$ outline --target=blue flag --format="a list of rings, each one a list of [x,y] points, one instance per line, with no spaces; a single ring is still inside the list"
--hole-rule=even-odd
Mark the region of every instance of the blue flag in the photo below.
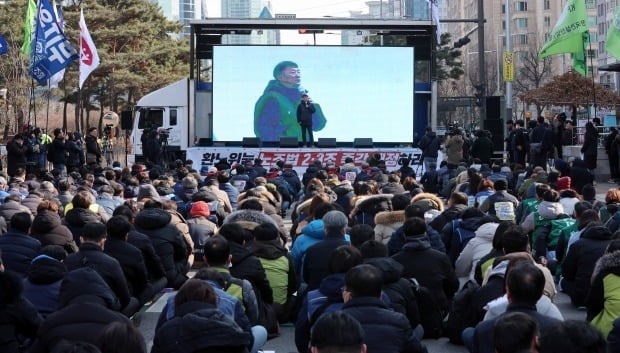
[[[6,41],[2,35],[0,35],[0,55],[7,53],[8,49],[8,45]]]
[[[75,50],[67,39],[59,25],[52,6],[48,0],[40,0],[36,20],[35,31],[32,36],[32,39],[34,44],[31,49],[31,59],[29,71],[30,75],[36,79],[41,84],[45,84],[49,78],[66,67],[73,61],[79,58],[78,52]]]

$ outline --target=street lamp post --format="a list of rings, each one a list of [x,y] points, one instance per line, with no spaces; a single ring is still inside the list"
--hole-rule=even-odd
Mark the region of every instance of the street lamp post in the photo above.
[[[511,33],[511,14],[510,1],[506,0],[505,5],[506,10],[505,12],[506,34],[506,52],[512,52]],[[512,120],[512,81],[506,81],[505,103],[506,105],[506,119]]]

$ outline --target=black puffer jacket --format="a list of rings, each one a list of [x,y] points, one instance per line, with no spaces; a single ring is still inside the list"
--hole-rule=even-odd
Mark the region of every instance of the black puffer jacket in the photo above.
[[[348,183],[342,183],[339,185],[334,187],[333,190],[336,193],[337,197],[336,203],[343,208],[343,211],[347,216],[350,212],[352,207],[351,205],[351,201],[355,196],[354,190],[352,186]]]
[[[108,238],[105,243],[104,252],[108,255],[116,259],[119,263],[125,276],[130,293],[135,297],[139,297],[140,295],[146,287],[148,278],[147,272],[142,254],[140,250],[126,241],[112,238]]]
[[[597,261],[605,252],[611,237],[611,232],[603,226],[592,226],[585,229],[579,240],[572,244],[562,266],[562,274],[565,279],[573,284],[566,289],[568,293],[574,306],[584,306],[586,297],[590,289],[592,276]]]
[[[42,244],[36,239],[24,233],[14,231],[10,231],[0,237],[0,249],[2,253],[2,259],[6,269],[17,273],[22,276],[26,275],[32,259],[37,256]]]
[[[426,347],[414,336],[413,331],[407,319],[403,314],[392,311],[378,298],[372,297],[359,297],[352,299],[343,305],[342,311],[350,315],[360,323],[365,332],[364,341],[368,348],[368,352],[379,353],[392,353],[397,352],[420,353],[427,353]]]
[[[186,273],[189,269],[189,265],[187,261],[187,246],[182,234],[175,225],[171,224],[171,215],[162,209],[145,209],[138,214],[135,221],[135,226],[137,231],[147,235],[150,239],[156,252],[160,259],[168,280],[168,286],[178,289],[187,279]]]
[[[31,235],[38,239],[43,246],[50,245],[60,245],[69,253],[73,253],[78,251],[78,247],[74,240],[72,233],[67,227],[63,225],[59,215],[54,212],[45,210],[38,213],[33,222],[31,229]]]
[[[151,353],[186,353],[199,352],[209,348],[220,347],[223,352],[226,347],[247,347],[251,340],[250,335],[242,330],[237,324],[211,304],[203,302],[197,302],[189,301],[175,308],[175,317],[163,324],[154,337]]]
[[[420,322],[420,314],[416,298],[411,283],[406,279],[402,278],[403,266],[391,258],[386,257],[382,258],[372,258],[365,261],[366,263],[376,267],[382,271],[384,284],[382,290],[389,298],[394,311],[404,314],[407,317],[412,328],[415,328]]]
[[[15,201],[9,200],[0,205],[0,214],[5,220],[8,226],[10,226],[10,221],[15,214],[18,213],[25,212],[32,215],[30,209],[26,207]]]
[[[61,283],[67,271],[66,266],[61,262],[45,255],[40,255],[34,259],[29,269],[27,277],[23,282],[24,288],[23,294],[35,307],[41,315],[46,316],[58,310],[58,303]]]
[[[99,275],[103,278],[118,298],[123,309],[130,301],[130,292],[122,269],[118,261],[114,258],[104,253],[98,245],[90,242],[85,242],[79,247],[79,252],[68,256],[64,261],[69,271],[85,267],[89,267],[97,271]]]
[[[352,218],[354,224],[367,224],[374,228],[375,225],[374,218],[377,213],[387,211],[392,211],[392,207],[391,200],[393,196],[392,194],[379,194],[365,197],[356,202],[353,209],[351,218]]]
[[[40,353],[53,351],[57,344],[63,340],[72,341],[80,341],[95,344],[97,337],[103,328],[113,322],[122,322],[130,324],[129,320],[121,314],[113,310],[118,309],[118,301],[103,279],[92,268],[83,268],[67,273],[61,285],[59,301],[60,310],[48,316],[37,335],[37,339],[30,353]]]
[[[446,312],[449,305],[449,299],[453,297],[459,286],[459,282],[453,268],[447,255],[431,248],[429,238],[425,236],[423,237],[408,237],[405,244],[400,252],[393,256],[392,258],[404,266],[403,275],[404,278],[414,278],[423,286],[428,288],[433,295],[441,309]]]
[[[230,245],[232,260],[230,272],[233,277],[250,281],[258,291],[262,300],[266,303],[273,303],[273,293],[268,280],[264,269],[258,258],[254,255],[252,251],[230,240]]]
[[[129,232],[127,242],[139,249],[141,252],[148,272],[149,280],[156,280],[166,276],[161,260],[157,254],[149,237],[146,235],[139,232],[134,229]]]
[[[80,238],[83,234],[83,228],[86,223],[103,223],[102,217],[87,209],[79,208],[73,208],[66,214],[63,223],[71,232],[73,236],[75,243],[79,246],[81,242]]]
[[[4,353],[15,353],[22,352],[21,348],[23,337],[34,338],[37,331],[43,320],[31,303],[22,297],[22,281],[17,274],[9,272],[0,272],[0,351]]]
[[[26,207],[31,211],[32,215],[36,216],[37,212],[37,208],[43,199],[38,195],[30,193],[27,197],[22,200],[22,205]]]

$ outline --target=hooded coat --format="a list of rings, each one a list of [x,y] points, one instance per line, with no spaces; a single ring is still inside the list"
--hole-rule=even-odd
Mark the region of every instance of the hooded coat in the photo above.
[[[586,306],[588,310],[587,318],[595,328],[597,328],[606,338],[612,329],[614,320],[620,316],[620,252],[616,251],[611,253],[606,254],[598,260],[592,276],[592,285],[589,293],[586,299]]]
[[[478,227],[475,233],[475,237],[469,241],[462,251],[455,263],[455,271],[457,276],[462,277],[467,277],[470,279],[474,279],[476,265],[482,257],[489,253],[492,249],[492,244],[496,229],[500,225],[497,223],[485,223]]]
[[[594,175],[588,171],[589,166],[582,160],[577,158],[573,162],[570,172],[570,176],[571,180],[572,188],[580,194],[582,194],[583,188],[586,184],[593,184],[594,179]],[[594,164],[596,164],[596,157],[594,157]]]
[[[466,219],[454,220],[446,224],[441,231],[441,238],[445,245],[447,254],[452,264],[454,264],[465,247],[475,236],[475,232],[487,220],[483,217],[471,217]]]
[[[128,318],[116,311],[119,305],[115,295],[96,271],[90,268],[82,268],[67,273],[60,287],[59,306],[60,310],[48,316],[44,323],[38,331],[37,338],[31,351],[33,353],[40,353],[52,351],[62,340],[79,341],[96,344],[97,337],[103,328],[113,322],[131,323]]]
[[[259,260],[264,270],[270,285],[273,291],[273,300],[275,304],[285,305],[296,290],[297,288],[297,280],[293,262],[286,248],[283,247],[279,239],[265,241],[255,241],[252,250],[254,254]]]
[[[440,147],[441,142],[439,138],[437,137],[436,133],[431,131],[426,133],[419,142],[418,146],[422,151],[424,157],[433,158],[437,158]]]
[[[3,262],[6,269],[17,273],[24,277],[27,273],[32,259],[37,256],[41,247],[41,243],[36,239],[24,233],[15,231],[9,231],[9,232],[0,236],[0,248]]]
[[[29,338],[33,338],[43,321],[42,317],[38,314],[34,306],[26,299],[22,295],[22,281],[16,273],[6,272],[0,272],[0,350],[4,353],[18,353],[23,351],[20,348],[24,336]]]
[[[381,212],[375,215],[375,226],[374,230],[375,234],[375,240],[379,241],[385,244],[387,244],[391,236],[396,230],[402,226],[405,220],[405,212],[402,210],[398,211],[387,211]]]
[[[59,309],[58,304],[61,283],[67,271],[66,266],[61,262],[44,254],[34,258],[26,277],[23,282],[24,288],[23,296],[32,303],[40,314],[45,317]]]
[[[217,309],[214,305],[203,302],[189,301],[175,308],[175,317],[165,323],[158,329],[153,341],[152,353],[184,353],[199,352],[210,348],[221,347],[223,351],[225,347],[247,347],[251,341],[250,335],[237,325],[233,320]]]
[[[124,275],[130,292],[132,296],[137,297],[145,290],[148,280],[148,274],[141,251],[131,244],[126,241],[109,237],[106,241],[104,249],[104,252],[118,261],[121,266]]]
[[[562,204],[558,202],[554,202],[542,201],[538,206],[537,213],[543,218],[548,220],[552,220],[556,219],[559,215],[564,214],[564,210]],[[521,226],[525,232],[532,232],[535,228],[535,212],[533,212],[528,215],[521,224]]]
[[[449,136],[446,140],[445,144],[444,144],[446,152],[447,158],[448,163],[455,165],[459,164],[463,158],[463,150],[464,140],[461,135],[456,135],[452,136]]]
[[[562,285],[571,298],[573,305],[578,306],[583,306],[587,295],[590,289],[592,277],[598,259],[602,257],[609,243],[611,236],[611,232],[603,226],[590,226],[584,230],[579,240],[578,240],[570,246],[567,254],[562,266],[562,274],[566,282],[571,282]]]
[[[79,246],[81,242],[80,238],[83,234],[84,225],[87,223],[103,223],[102,218],[97,214],[88,209],[78,208],[73,208],[68,211],[64,218],[63,223],[71,232],[73,236],[75,243]]]
[[[459,282],[454,271],[451,263],[447,255],[431,248],[430,243],[427,237],[408,237],[401,251],[392,257],[396,261],[403,265],[403,278],[415,278],[423,286],[427,287],[430,291],[441,309],[447,312],[449,305],[449,300],[456,292],[459,286]]]
[[[29,208],[24,206],[17,202],[12,200],[7,200],[0,205],[0,215],[6,220],[7,226],[11,227],[10,226],[10,221],[15,214],[24,212],[30,214],[32,217],[32,213]]]
[[[351,205],[351,201],[355,196],[354,190],[351,184],[342,182],[340,185],[335,186],[332,190],[337,196],[336,203],[342,207],[345,214],[350,214],[352,206]]]
[[[187,280],[186,274],[189,269],[189,265],[187,261],[188,255],[186,243],[181,232],[171,222],[172,215],[162,209],[155,208],[142,210],[136,217],[135,222],[136,231],[147,235],[150,239],[156,252],[160,259],[167,277],[169,287],[178,288]]]
[[[313,290],[319,288],[322,280],[329,275],[328,263],[331,253],[340,246],[349,244],[344,235],[337,233],[327,233],[324,239],[309,248],[306,253],[302,268],[302,278],[304,282],[308,284],[308,289]]]
[[[232,258],[230,272],[233,277],[250,281],[259,293],[262,300],[266,303],[273,303],[273,292],[266,275],[264,268],[258,258],[248,249],[232,241],[229,241],[230,249]]]
[[[78,251],[78,247],[70,230],[64,225],[63,225],[60,217],[57,213],[47,210],[43,210],[37,214],[33,221],[31,228],[31,235],[39,240],[43,246],[50,245],[60,245],[69,253],[73,253]]]
[[[25,143],[19,144],[13,139],[6,144],[7,155],[7,174],[10,176],[14,176],[18,168],[26,168],[26,155],[28,151],[28,147]]]
[[[351,218],[354,224],[367,224],[374,228],[375,224],[375,217],[378,213],[392,210],[391,200],[393,196],[392,194],[376,194],[378,195],[373,195],[359,199],[355,204],[351,213]]]
[[[133,229],[129,232],[127,242],[140,250],[146,267],[147,268],[149,281],[159,279],[166,276],[160,257],[157,254],[149,237]]]
[[[302,234],[296,238],[291,249],[291,255],[297,273],[301,274],[302,262],[308,248],[317,243],[325,237],[324,226],[322,219],[312,221],[301,230]]]

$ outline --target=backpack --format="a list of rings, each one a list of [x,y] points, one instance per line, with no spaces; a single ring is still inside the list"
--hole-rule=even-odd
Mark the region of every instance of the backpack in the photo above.
[[[466,229],[462,227],[461,226],[462,221],[460,220],[456,220],[452,221],[452,228],[453,234],[457,234],[459,238],[459,242],[461,246],[459,250],[459,255],[461,251],[462,251],[469,241],[475,237],[475,230]]]
[[[450,309],[446,328],[448,338],[451,343],[461,345],[463,344],[462,337],[462,333],[465,328],[475,326],[476,322],[475,314],[471,305],[473,299],[477,291],[480,287],[475,281],[469,280],[464,286],[462,290],[454,296]]]
[[[55,155],[55,148],[52,142],[51,142],[47,144],[46,143],[47,149],[47,153],[46,157],[47,159],[50,163],[54,163]]]
[[[554,253],[562,230],[575,226],[577,221],[564,214],[558,215],[555,219],[551,220],[542,218],[538,212],[533,212],[534,224],[535,224],[531,239],[533,252],[533,256],[536,258],[542,256],[547,256],[548,252],[552,250]]]
[[[410,278],[409,280],[414,290],[415,295],[418,301],[418,305],[420,312],[421,324],[424,329],[424,338],[440,338],[443,330],[443,314],[433,294],[428,288],[421,285],[418,282],[415,278]]]

